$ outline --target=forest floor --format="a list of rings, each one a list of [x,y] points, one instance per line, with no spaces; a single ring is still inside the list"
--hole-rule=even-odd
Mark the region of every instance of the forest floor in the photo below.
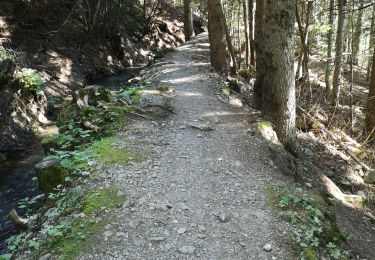
[[[287,222],[280,220],[280,216],[268,205],[265,190],[286,185],[285,177],[269,163],[269,153],[266,142],[259,136],[250,135],[248,130],[258,118],[258,112],[249,108],[229,106],[217,98],[218,87],[224,80],[210,68],[208,57],[209,45],[207,41],[207,34],[203,34],[167,55],[161,64],[148,72],[149,79],[173,90],[171,94],[171,105],[176,113],[157,122],[147,120],[137,121],[118,132],[116,146],[130,148],[147,158],[141,162],[133,162],[124,167],[115,164],[97,165],[96,182],[99,188],[115,187],[126,194],[123,207],[112,210],[103,235],[105,242],[99,243],[89,252],[81,256],[81,259],[180,259],[189,258],[212,259],[291,259],[291,251],[288,245]]]

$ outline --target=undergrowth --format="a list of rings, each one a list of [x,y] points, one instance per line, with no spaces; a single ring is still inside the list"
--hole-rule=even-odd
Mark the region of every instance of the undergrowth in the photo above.
[[[279,191],[272,189],[267,190],[268,198],[271,204],[279,210],[284,218],[288,220],[293,225],[292,240],[292,247],[297,257],[302,260],[327,259],[347,259],[342,250],[342,244],[347,238],[339,232],[335,224],[334,218],[331,212],[331,202],[321,196],[309,195],[299,188],[293,191],[286,188]]]
[[[126,120],[124,112],[135,109],[131,104],[137,104],[140,100],[140,95],[142,88],[131,86],[124,86],[121,91],[113,94],[116,101],[108,102],[101,102],[96,106],[89,106],[82,110],[77,107],[72,101],[66,102],[58,120],[59,133],[51,136],[42,142],[43,146],[48,146],[48,155],[43,159],[58,159],[60,166],[69,172],[63,185],[57,186],[52,193],[46,196],[39,211],[43,213],[38,221],[42,223],[26,231],[11,237],[7,240],[7,251],[0,255],[0,260],[8,260],[21,251],[30,251],[35,259],[44,253],[57,251],[60,255],[60,259],[73,259],[83,252],[89,249],[90,245],[102,231],[106,222],[105,217],[99,221],[94,219],[91,213],[108,208],[114,208],[123,204],[123,195],[119,195],[117,187],[93,188],[85,192],[83,179],[93,171],[88,161],[99,161],[103,163],[115,163],[125,166],[130,162],[141,160],[140,156],[128,149],[121,147],[115,146],[117,139],[111,136],[114,130]],[[33,217],[30,208],[41,200],[41,198],[26,198],[20,201],[20,208],[26,209],[26,217]],[[83,127],[83,122],[88,120],[101,129],[97,131]],[[35,84],[31,80],[29,84]]]

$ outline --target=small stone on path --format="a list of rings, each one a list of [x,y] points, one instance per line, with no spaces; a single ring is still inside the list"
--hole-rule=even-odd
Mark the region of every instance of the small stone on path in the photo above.
[[[177,250],[181,253],[184,254],[188,254],[190,255],[195,253],[196,249],[194,246],[186,245],[181,247]]]
[[[186,228],[182,227],[183,228],[179,228],[177,231],[178,234],[183,234],[188,230]]]
[[[267,244],[264,245],[263,250],[266,252],[271,252],[272,250],[272,244],[267,243]]]
[[[208,124],[204,123],[193,123],[189,124],[190,127],[203,131],[211,131],[213,130]]]

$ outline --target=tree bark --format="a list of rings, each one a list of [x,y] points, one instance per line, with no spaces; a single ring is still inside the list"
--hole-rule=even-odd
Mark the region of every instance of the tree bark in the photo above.
[[[347,0],[338,0],[338,20],[337,25],[336,44],[335,59],[335,63],[332,84],[333,88],[332,92],[331,101],[331,106],[337,106],[339,101],[340,89],[340,77],[343,58],[342,56],[343,54],[344,43],[345,37],[344,32],[344,28],[346,28],[346,20],[347,4]]]
[[[307,4],[306,17],[303,25],[303,17],[300,16],[300,12],[298,6],[296,9],[296,15],[298,28],[301,40],[301,45],[302,49],[301,54],[302,73],[304,78],[308,79],[308,73],[309,75],[308,68],[309,55],[308,36],[308,30],[310,23],[310,17],[312,12],[313,6],[313,1],[309,0]],[[301,8],[302,11],[305,8]],[[303,1],[302,4],[304,4]],[[296,70],[299,71],[299,69]]]
[[[227,22],[226,17],[222,8],[221,9],[221,15],[222,17],[225,34],[226,41],[229,53],[231,57],[232,61],[231,74],[235,75],[237,72],[237,65],[235,51],[233,46],[232,39],[230,35],[230,33]]]
[[[192,1],[190,0],[184,0],[184,29],[185,39],[186,41],[190,40],[194,33],[193,27],[192,8]]]
[[[218,73],[225,74],[227,73],[226,46],[226,36],[224,27],[222,6],[220,0],[208,0],[208,27],[210,47],[210,59],[211,65]]]
[[[375,4],[372,9],[371,20],[370,34],[369,45],[368,49],[373,49],[375,44]],[[366,82],[370,83],[371,70],[372,64],[372,57],[371,57],[369,58],[368,59],[367,69],[366,78]]]
[[[250,51],[249,36],[248,24],[247,9],[247,3],[246,5],[247,0],[243,0],[243,15],[245,34],[245,62],[246,68],[248,68],[250,63],[249,54],[250,54],[249,49]]]
[[[366,129],[367,133],[370,133],[374,131],[372,131],[375,126],[375,55],[373,55],[372,66],[371,77],[371,81],[370,81],[368,98],[367,102],[366,121]],[[375,49],[374,52],[375,54]]]
[[[362,32],[362,27],[363,7],[363,3],[361,2],[358,8],[360,10],[356,11],[358,12],[356,21],[355,25],[355,29],[352,41],[353,41],[352,52],[352,56],[353,65],[358,65],[358,55],[359,51],[360,39]]]
[[[286,149],[294,155],[298,155],[300,150],[296,138],[295,122],[296,114],[295,80],[294,77],[294,46],[295,40],[294,35],[295,13],[296,4],[295,0],[267,0],[267,11],[264,26],[264,41],[265,45],[264,66],[264,78],[263,93],[266,109],[275,125],[275,130],[279,139]]]
[[[252,0],[248,0],[248,8],[249,26],[249,32],[250,50],[250,64],[253,66],[255,66],[255,51],[254,34],[254,29],[253,25],[254,15],[253,11],[254,1]]]
[[[254,91],[255,105],[258,109],[262,108],[263,100],[263,88],[264,70],[265,72],[264,65],[264,37],[263,32],[265,15],[266,1],[262,0],[256,0],[255,23],[255,41],[256,63],[256,80],[254,84]]]
[[[330,28],[327,33],[327,44],[328,42],[327,51],[327,58],[325,72],[325,77],[326,91],[328,95],[330,94],[331,84],[330,78],[331,74],[332,56],[333,35],[334,17],[334,0],[330,0],[329,5],[329,24]]]

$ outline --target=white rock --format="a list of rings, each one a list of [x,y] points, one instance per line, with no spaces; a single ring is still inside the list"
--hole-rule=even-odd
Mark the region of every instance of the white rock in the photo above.
[[[272,244],[268,243],[264,245],[263,250],[266,252],[271,252],[272,250]]]
[[[178,249],[178,251],[183,254],[188,254],[190,255],[195,253],[196,249],[194,246],[186,245],[183,246]]]

